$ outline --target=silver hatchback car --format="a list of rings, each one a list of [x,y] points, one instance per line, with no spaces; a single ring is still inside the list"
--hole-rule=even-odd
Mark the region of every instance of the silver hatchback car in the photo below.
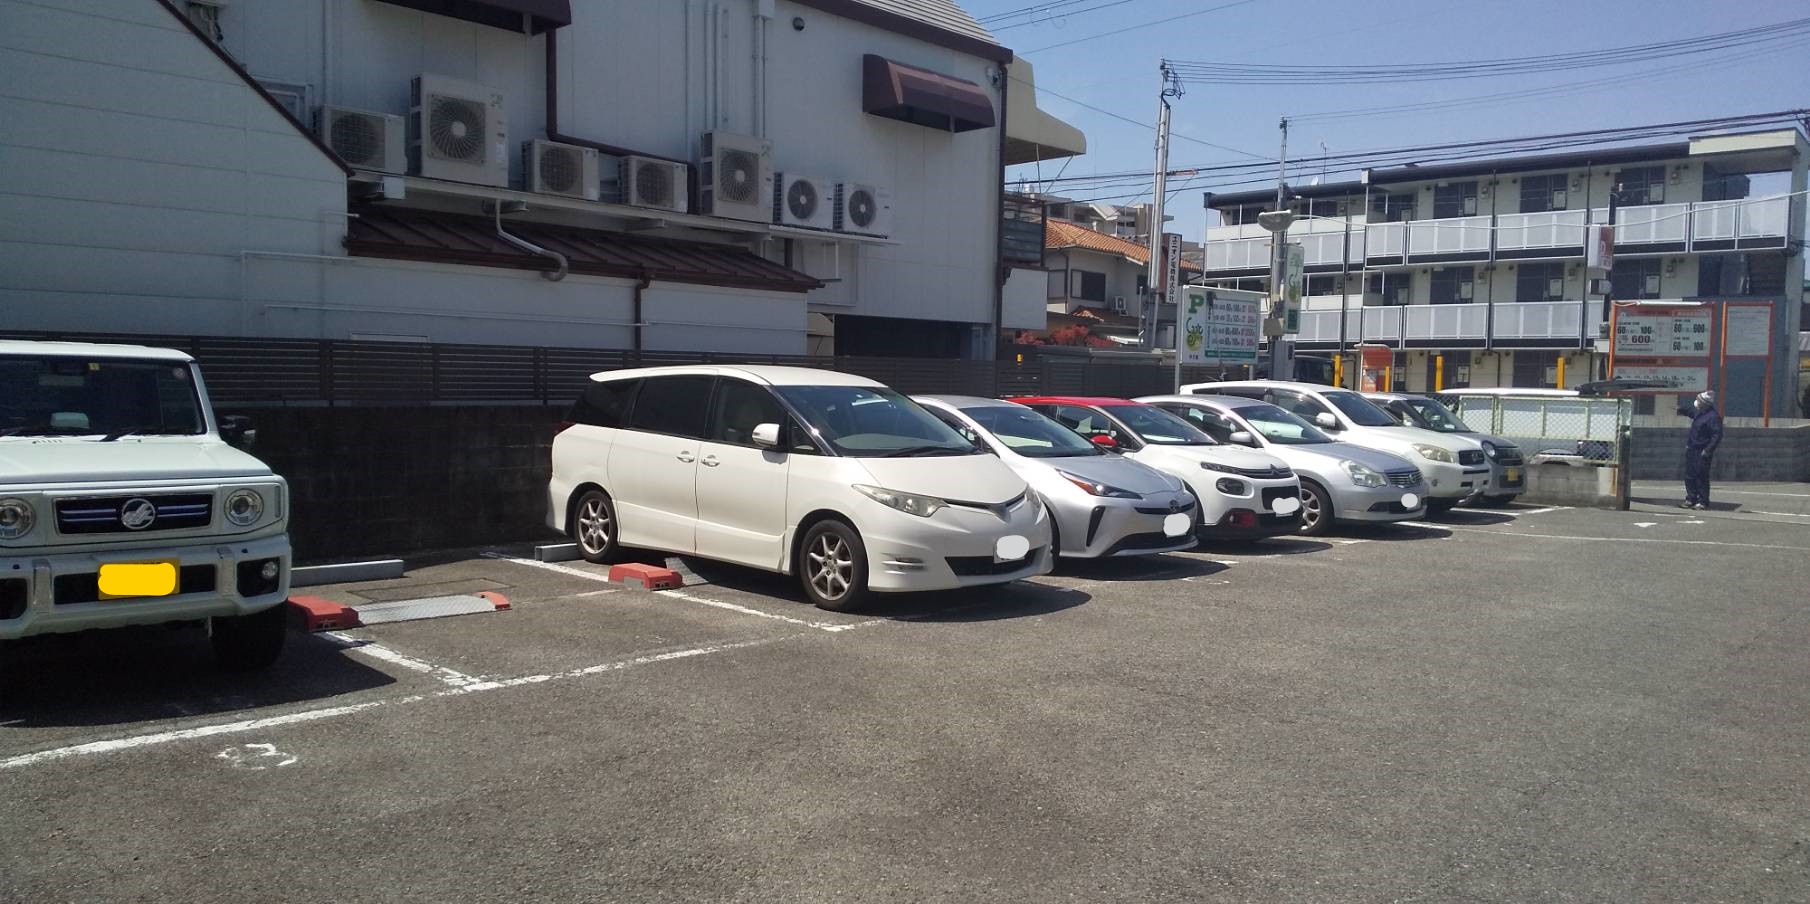
[[[1336,522],[1395,522],[1421,517],[1426,513],[1426,482],[1420,470],[1410,461],[1394,454],[1333,440],[1308,422],[1277,406],[1259,400],[1229,396],[1191,395],[1146,397],[1139,400],[1160,407],[1185,418],[1221,442],[1251,446],[1281,459],[1294,469],[1301,481],[1302,535],[1323,535]]]

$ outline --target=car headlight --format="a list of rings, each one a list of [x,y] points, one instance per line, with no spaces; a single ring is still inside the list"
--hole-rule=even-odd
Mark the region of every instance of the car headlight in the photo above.
[[[1249,486],[1242,481],[1231,478],[1221,478],[1216,483],[1216,489],[1223,494],[1231,496],[1244,496],[1249,494]]]
[[[1340,462],[1356,486],[1373,488],[1386,486],[1388,481],[1384,474],[1356,461],[1345,460]]]
[[[1486,440],[1481,442],[1482,450],[1487,458],[1493,460],[1498,457],[1498,450],[1496,444]]]
[[[1095,481],[1058,469],[1057,473],[1062,477],[1091,495],[1100,497],[1130,499],[1137,499],[1142,498],[1140,494],[1110,485]]]
[[[239,489],[230,494],[225,501],[225,517],[228,522],[239,527],[248,527],[256,523],[262,517],[264,510],[263,496],[253,489]]]
[[[944,500],[928,496],[899,492],[883,488],[865,485],[853,485],[853,488],[879,503],[906,513],[927,518],[946,505]]]
[[[1202,461],[1200,464],[1203,469],[1220,472],[1229,473],[1239,473],[1239,469],[1233,466],[1210,461]]]
[[[23,499],[15,498],[0,499],[0,539],[16,539],[30,532],[35,522],[35,514],[31,505]]]
[[[1456,460],[1450,451],[1433,445],[1416,443],[1412,445],[1413,450],[1422,457],[1432,461],[1446,463],[1452,463]]]

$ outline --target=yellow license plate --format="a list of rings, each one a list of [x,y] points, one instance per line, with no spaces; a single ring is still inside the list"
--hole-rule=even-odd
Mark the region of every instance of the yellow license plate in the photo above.
[[[178,565],[173,561],[133,563],[111,563],[101,565],[98,575],[99,598],[106,599],[156,597],[172,595],[177,591]]]
[[[1508,468],[1505,472],[1505,479],[1511,482],[1519,481],[1522,475],[1521,468]]]

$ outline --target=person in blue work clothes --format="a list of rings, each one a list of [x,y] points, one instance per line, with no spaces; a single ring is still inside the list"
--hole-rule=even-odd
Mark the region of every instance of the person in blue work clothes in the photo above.
[[[1715,406],[1715,396],[1713,390],[1698,394],[1693,404],[1694,413],[1688,430],[1685,452],[1685,477],[1686,499],[1681,507],[1704,511],[1709,505],[1710,478],[1713,456],[1723,437],[1722,419]]]

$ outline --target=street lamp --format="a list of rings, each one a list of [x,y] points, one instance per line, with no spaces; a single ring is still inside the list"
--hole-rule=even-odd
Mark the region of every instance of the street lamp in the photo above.
[[[1257,224],[1272,235],[1272,260],[1270,282],[1271,308],[1263,330],[1270,343],[1270,379],[1280,380],[1292,378],[1292,373],[1284,373],[1284,353],[1281,338],[1284,334],[1285,319],[1283,282],[1287,257],[1286,237],[1288,228],[1299,217],[1293,209],[1281,209],[1258,213]]]

